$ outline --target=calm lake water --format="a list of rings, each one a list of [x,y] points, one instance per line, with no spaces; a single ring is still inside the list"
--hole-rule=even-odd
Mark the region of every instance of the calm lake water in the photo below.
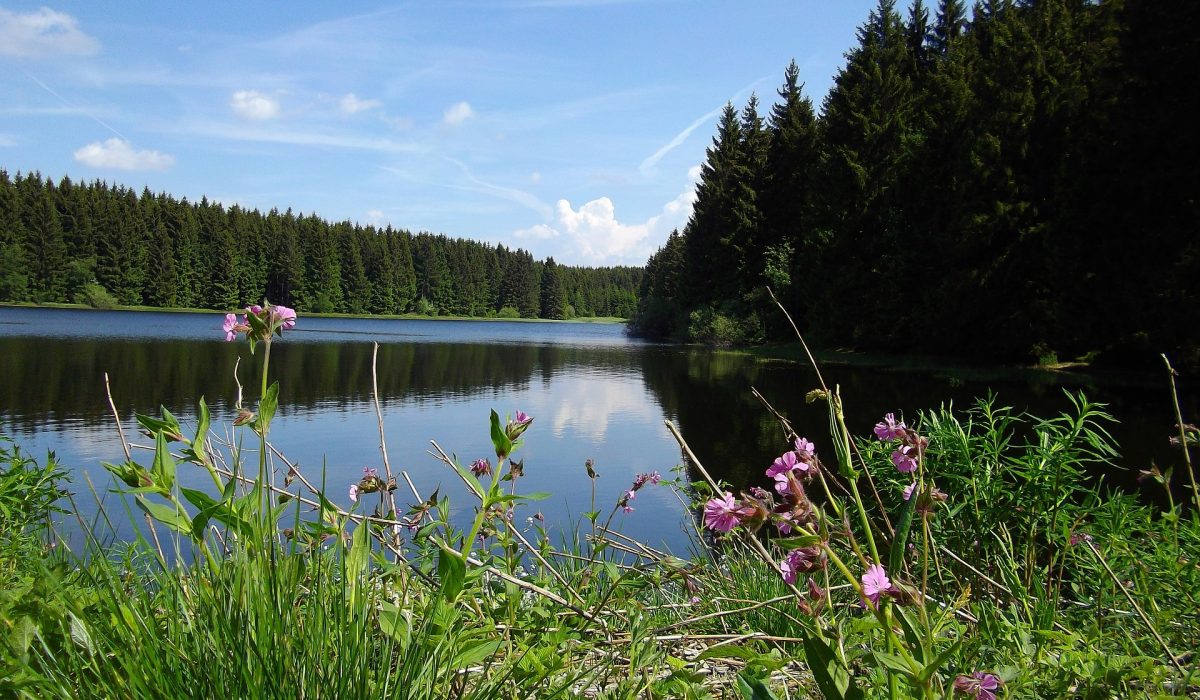
[[[487,417],[493,408],[503,415],[520,409],[536,418],[524,441],[525,491],[550,491],[553,496],[528,508],[540,510],[551,524],[565,525],[590,508],[590,485],[583,464],[592,457],[600,474],[597,505],[606,513],[637,472],[659,470],[666,476],[679,461],[679,450],[662,423],[674,420],[713,476],[743,485],[766,482],[761,473],[786,446],[777,424],[749,393],[755,386],[821,447],[828,439],[824,411],[804,404],[804,394],[817,383],[806,366],[696,348],[647,343],[626,337],[623,326],[605,324],[304,318],[272,349],[271,376],[281,381],[281,408],[272,427],[271,440],[315,482],[323,476],[335,501],[348,506],[347,488],[365,468],[382,466],[371,388],[372,342],[379,342],[378,374],[392,469],[405,469],[425,496],[438,487],[457,507],[469,504],[457,478],[427,452],[431,439],[466,463],[491,454]],[[123,461],[120,442],[105,396],[103,375],[107,371],[127,435],[135,435],[134,412],[155,413],[162,404],[190,427],[201,395],[211,407],[215,431],[228,434],[236,398],[235,365],[250,397],[256,393],[258,357],[251,357],[246,343],[224,343],[220,315],[13,308],[0,308],[0,431],[40,457],[48,449],[73,470],[81,511],[95,512],[83,473],[113,508],[112,479],[99,463]],[[964,408],[991,390],[1004,403],[1047,416],[1069,408],[1062,388],[1083,389],[1122,421],[1112,429],[1126,456],[1107,478],[1129,486],[1136,468],[1175,460],[1166,442],[1174,422],[1164,376],[1152,374],[1091,375],[920,365],[874,367],[830,364],[823,369],[827,383],[841,385],[851,429],[865,435],[885,411],[908,414],[948,403]],[[692,517],[668,488],[647,488],[638,493],[633,513],[616,516],[625,532],[684,554]],[[1184,416],[1196,416],[1196,394],[1184,394]],[[183,474],[185,484],[203,488],[207,475]],[[149,451],[134,456],[148,464]]]

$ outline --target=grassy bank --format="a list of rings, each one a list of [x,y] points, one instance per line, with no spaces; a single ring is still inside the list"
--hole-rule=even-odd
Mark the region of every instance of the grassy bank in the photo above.
[[[452,503],[388,465],[385,435],[380,435],[382,465],[352,484],[332,484],[286,460],[286,447],[268,441],[279,392],[264,374],[235,426],[212,427],[201,404],[196,425],[180,426],[170,413],[137,418],[155,445],[152,455],[107,466],[129,507],[89,523],[71,522],[61,469],[0,442],[0,665],[0,694],[20,697],[567,698],[1154,697],[1200,692],[1193,650],[1200,646],[1200,501],[1187,451],[1200,435],[1191,425],[1175,429],[1181,447],[1174,477],[1187,484],[1187,502],[1152,508],[1094,478],[1116,457],[1104,409],[1074,395],[1070,412],[1040,419],[983,401],[967,412],[932,411],[903,420],[886,415],[870,436],[847,432],[838,395],[825,389],[809,397],[829,406],[830,434],[800,436],[779,416],[779,459],[763,468],[762,486],[737,495],[709,478],[702,462],[672,425],[686,462],[673,474],[641,473],[631,485],[606,482],[603,465],[577,465],[593,480],[592,506],[573,527],[548,526],[536,511],[544,475],[521,460],[522,448],[551,417],[490,415],[491,458],[464,465],[436,443],[431,450],[471,493],[471,503]],[[697,526],[692,553],[658,551],[621,533],[620,518],[643,490],[666,488],[693,504]],[[251,339],[256,361],[266,364],[288,321],[268,311],[235,331]],[[145,524],[133,542],[114,542],[111,523],[123,517]],[[185,468],[207,476],[209,489],[182,489],[176,475]],[[68,551],[60,534],[69,526],[89,533],[82,551]],[[1145,488],[1162,488],[1173,477],[1166,465],[1147,474]],[[355,506],[342,510],[325,494],[348,489]]]

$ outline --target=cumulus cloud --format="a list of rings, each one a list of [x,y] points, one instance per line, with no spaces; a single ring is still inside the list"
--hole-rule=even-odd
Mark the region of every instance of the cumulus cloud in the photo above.
[[[342,97],[339,101],[339,108],[342,113],[348,115],[352,115],[364,111],[380,107],[382,106],[381,101],[373,99],[361,99],[351,92]]]
[[[381,226],[386,222],[386,218],[384,212],[378,209],[371,209],[366,212],[365,217],[368,224],[376,226]]]
[[[118,138],[111,138],[103,142],[94,142],[86,145],[74,152],[74,160],[89,167],[135,171],[146,170],[165,171],[174,165],[175,161],[173,156],[153,150],[135,150],[128,140]]]
[[[443,117],[443,123],[449,125],[458,125],[473,117],[475,114],[471,106],[468,102],[463,101],[457,103],[445,110]]]
[[[43,7],[32,12],[18,13],[0,8],[0,55],[23,58],[34,58],[48,56],[78,56],[96,54],[100,48],[99,42],[81,31],[75,17]]]
[[[246,120],[268,120],[278,117],[281,112],[280,103],[274,98],[254,90],[241,90],[233,93],[230,102],[230,106],[236,115]]]
[[[557,200],[552,224],[540,224],[513,232],[516,238],[541,240],[562,237],[569,241],[573,253],[590,264],[638,263],[644,261],[667,237],[672,229],[681,228],[691,215],[696,197],[695,184],[699,176],[699,168],[689,169],[689,181],[686,189],[664,205],[659,213],[639,223],[623,223],[617,218],[615,205],[609,197],[601,197],[587,202],[575,209],[567,199]]]

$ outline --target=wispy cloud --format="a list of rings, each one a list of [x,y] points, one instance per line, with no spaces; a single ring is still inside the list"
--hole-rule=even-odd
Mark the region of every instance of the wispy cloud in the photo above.
[[[360,99],[352,92],[342,97],[339,101],[339,108],[342,113],[348,115],[352,115],[364,111],[377,108],[382,106],[382,102],[375,99]]]
[[[0,55],[22,58],[38,58],[50,56],[86,56],[95,54],[101,49],[98,41],[80,30],[78,21],[70,15],[43,7],[32,12],[18,13],[0,8]]]
[[[0,147],[13,147],[17,145],[17,140],[12,135],[8,134],[0,133]]]
[[[230,107],[236,115],[244,119],[259,121],[277,118],[281,112],[281,106],[278,100],[255,90],[240,90],[233,93],[230,102]]]
[[[549,219],[552,213],[551,207],[534,195],[519,189],[498,185],[484,181],[476,177],[464,163],[454,158],[446,157],[446,160],[458,167],[471,185],[467,186],[450,184],[444,184],[443,186],[480,192],[515,202],[539,214],[545,219]],[[388,168],[384,168],[393,172],[400,172]]]
[[[137,150],[126,140],[118,138],[111,138],[105,141],[87,144],[73,153],[75,161],[94,168],[134,171],[166,171],[176,162],[173,156],[153,150]]]
[[[644,175],[649,173],[665,155],[685,142],[688,137],[698,128],[707,123],[721,112],[724,107],[719,107],[703,115],[695,120],[650,156],[643,160],[639,167],[639,171]]]
[[[350,134],[334,132],[310,131],[235,123],[191,121],[165,131],[236,141],[285,144],[300,146],[313,146],[368,151],[391,154],[402,154],[422,152],[428,149],[423,144],[397,141],[384,138],[363,137]]]
[[[457,103],[446,109],[443,116],[443,123],[449,125],[458,125],[475,116],[475,113],[469,102],[463,101]]]
[[[42,81],[25,71],[22,71],[30,80],[57,99],[66,106],[66,109],[88,117],[109,131],[115,134],[122,139],[126,139],[123,134],[95,115],[94,111],[79,107],[65,98]]]

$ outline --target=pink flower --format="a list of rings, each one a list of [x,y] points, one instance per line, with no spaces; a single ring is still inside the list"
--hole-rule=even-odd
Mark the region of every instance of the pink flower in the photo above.
[[[878,604],[878,600],[881,595],[891,588],[891,583],[884,568],[880,564],[876,564],[869,566],[862,578],[863,595],[874,605]]]
[[[648,473],[640,473],[636,475],[632,487],[634,491],[639,490],[648,483],[652,485],[657,485],[661,480],[661,474],[657,471],[653,471]]]
[[[491,474],[492,469],[489,460],[485,458],[480,458],[471,463],[470,470],[477,478]]]
[[[906,429],[905,423],[896,421],[893,413],[887,413],[882,421],[875,426],[874,432],[878,439],[888,441],[902,438]]]
[[[784,580],[789,584],[794,584],[798,574],[812,571],[819,568],[823,568],[822,551],[815,546],[791,550],[779,567]]]
[[[898,448],[891,453],[891,461],[900,472],[906,473],[910,473],[916,470],[918,465],[916,456],[918,452],[916,447],[910,445],[906,445]]]
[[[633,512],[634,508],[630,506],[626,505],[625,504],[622,508],[623,513],[627,514]]]
[[[222,329],[226,335],[226,341],[233,341],[236,337],[238,333],[248,329],[247,323],[244,318],[238,318],[234,313],[226,314]]]
[[[521,425],[525,425],[531,422],[533,419],[532,417],[520,410],[517,410],[516,415],[515,422]]]
[[[979,671],[976,671],[969,676],[960,674],[955,680],[952,686],[957,690],[981,700],[995,700],[996,692],[1003,683],[1000,678],[992,674]]]
[[[359,490],[359,486],[356,482],[349,487],[349,497],[352,503],[357,503]]]
[[[290,329],[294,327],[296,323],[296,312],[292,309],[288,307],[280,305],[273,305],[271,309],[274,320],[279,321],[282,329]],[[256,309],[260,307],[252,307]],[[262,310],[254,312],[258,313]]]
[[[797,457],[801,462],[808,463],[815,457],[815,445],[810,441],[805,438],[801,437],[795,440],[794,446]]]
[[[782,455],[773,462],[772,466],[767,469],[766,475],[770,477],[776,478],[781,474],[785,474],[798,467],[798,463],[796,453],[788,451]]]
[[[903,493],[903,497],[905,501],[909,501],[917,485],[916,481],[904,488]]]
[[[703,516],[706,527],[717,532],[728,532],[734,529],[740,522],[739,506],[731,493],[727,492],[720,498],[713,498],[706,503]]]
[[[789,493],[791,488],[789,478],[789,474],[792,472],[782,472],[774,476],[776,492],[782,495],[785,495]]]

